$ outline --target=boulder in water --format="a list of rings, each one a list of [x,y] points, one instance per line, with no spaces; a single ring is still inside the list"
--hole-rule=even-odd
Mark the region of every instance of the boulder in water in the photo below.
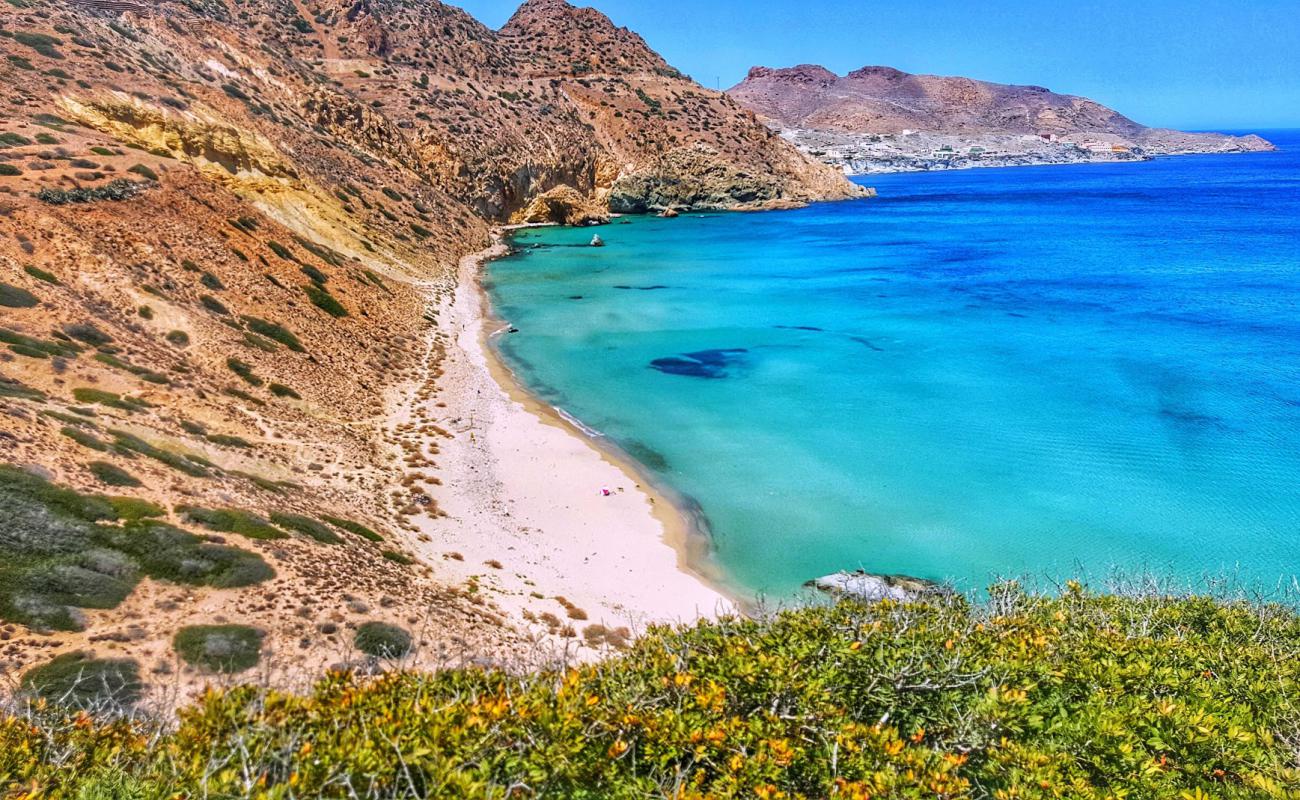
[[[937,582],[901,575],[884,575],[868,573],[862,570],[838,572],[806,582],[805,586],[839,597],[849,597],[870,602],[885,600],[905,601],[931,595],[946,594],[948,590]]]
[[[675,218],[679,216],[679,212],[671,207],[670,208],[666,208],[661,212],[659,216],[663,218]]]
[[[590,243],[590,246],[595,247],[601,247],[605,246],[603,239],[598,235],[594,235]]]

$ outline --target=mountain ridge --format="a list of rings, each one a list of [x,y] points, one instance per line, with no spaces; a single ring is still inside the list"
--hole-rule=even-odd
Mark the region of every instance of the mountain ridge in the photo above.
[[[866,66],[840,76],[818,65],[805,64],[787,68],[755,67],[727,93],[781,131],[806,152],[821,152],[824,160],[855,172],[854,163],[882,163],[898,160],[917,168],[942,167],[945,160],[934,151],[955,153],[951,160],[962,166],[1002,165],[1003,161],[980,156],[992,149],[1008,158],[1021,157],[1031,164],[1051,160],[1131,160],[1150,156],[1218,152],[1253,152],[1273,149],[1261,137],[1187,132],[1147,127],[1087,97],[1056,93],[1042,86],[1002,84],[959,77],[912,74],[885,66]],[[913,143],[898,137],[924,135]],[[885,142],[871,137],[896,137]],[[1030,137],[1019,142],[1010,137]]]

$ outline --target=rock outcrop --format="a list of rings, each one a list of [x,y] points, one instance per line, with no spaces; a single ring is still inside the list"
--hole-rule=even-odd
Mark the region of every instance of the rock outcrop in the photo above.
[[[818,65],[802,65],[785,69],[754,67],[744,81],[727,93],[770,123],[806,152],[850,172],[1104,160],[1131,160],[1163,155],[1272,150],[1272,145],[1259,137],[1183,132],[1147,127],[1090,99],[1056,93],[1042,87],[998,84],[966,78],[908,74],[888,67],[868,66],[841,77]]]
[[[526,207],[512,216],[511,222],[518,224],[552,223],[573,226],[593,225],[607,223],[609,219],[608,205],[582,194],[572,187],[563,184],[533,198]]]
[[[809,581],[804,585],[838,597],[850,597],[869,602],[884,600],[906,601],[926,596],[947,594],[949,590],[936,582],[900,575],[880,575],[858,570],[853,572],[843,571]]]

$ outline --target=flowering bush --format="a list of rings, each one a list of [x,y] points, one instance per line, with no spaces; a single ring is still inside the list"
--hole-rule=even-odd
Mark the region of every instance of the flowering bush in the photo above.
[[[1093,595],[1073,584],[1059,597],[1030,596],[1012,584],[995,587],[979,604],[955,598],[869,605],[852,602],[789,611],[762,619],[730,618],[682,629],[654,628],[621,657],[568,671],[527,675],[471,670],[365,678],[331,673],[306,698],[250,687],[208,695],[170,731],[122,721],[97,722],[39,706],[0,722],[0,776],[19,797],[112,797],[759,798],[1169,798],[1300,798],[1300,617],[1285,607],[1206,599]]]

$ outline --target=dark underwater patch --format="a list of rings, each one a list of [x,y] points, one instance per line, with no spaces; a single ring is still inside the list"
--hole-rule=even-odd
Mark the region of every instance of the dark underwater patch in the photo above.
[[[666,285],[655,284],[657,285],[640,286],[622,285],[617,285],[612,288],[622,290],[628,290],[651,291],[671,288]]]
[[[813,326],[795,325],[775,325],[775,329],[792,330],[818,332],[824,332],[823,328]]]
[[[666,374],[711,379],[727,378],[729,368],[742,361],[748,350],[741,348],[730,348],[699,351],[652,360],[650,367]]]

